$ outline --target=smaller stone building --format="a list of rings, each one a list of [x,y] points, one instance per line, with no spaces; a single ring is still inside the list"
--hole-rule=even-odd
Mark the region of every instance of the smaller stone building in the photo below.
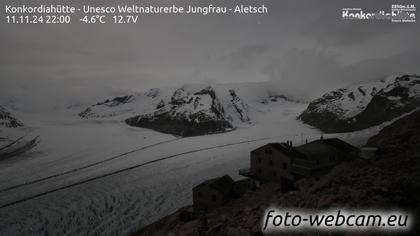
[[[228,175],[208,180],[198,185],[193,188],[193,199],[194,211],[195,213],[206,212],[211,209],[216,207],[220,207],[232,198],[232,190],[234,182],[232,178]]]
[[[245,179],[241,180],[235,182],[228,174],[224,176],[208,180],[198,185],[193,188],[193,205],[195,213],[200,213],[207,212],[212,209],[223,205],[227,202],[235,198],[242,196],[246,192],[253,189],[253,181],[249,179]]]

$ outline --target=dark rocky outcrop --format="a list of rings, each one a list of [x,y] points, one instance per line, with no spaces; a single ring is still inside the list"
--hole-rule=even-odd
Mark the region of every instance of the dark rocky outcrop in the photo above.
[[[236,93],[232,88],[231,90],[230,88],[229,93],[231,97],[231,103],[235,110],[239,116],[240,120],[243,122],[250,122],[250,118],[248,116],[248,110],[247,106],[242,100]]]
[[[159,100],[161,101],[156,105],[156,109],[160,109],[164,107],[165,107],[165,102],[163,100]]]

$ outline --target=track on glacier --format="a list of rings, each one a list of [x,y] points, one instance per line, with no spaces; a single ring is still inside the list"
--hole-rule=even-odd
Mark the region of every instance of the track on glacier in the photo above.
[[[158,162],[173,158],[179,157],[188,154],[209,150],[231,146],[260,141],[285,137],[284,135],[281,136],[269,137],[254,139],[231,143],[197,149],[179,153],[159,158],[132,166],[100,175],[70,184],[57,188],[44,192],[30,196],[25,198],[1,205],[0,208],[1,209],[34,199],[52,193],[90,182],[103,178],[115,175],[131,170],[152,164]],[[78,168],[51,176],[21,184],[16,187],[10,187],[7,189],[13,188],[13,189],[30,185],[43,181],[67,174],[75,172],[89,167],[84,166],[79,168]],[[141,148],[137,149],[109,158],[105,160],[101,161],[102,163],[125,155],[150,147],[151,145]],[[180,139],[180,138],[164,141],[159,143],[151,144],[154,146],[161,144],[175,141]],[[101,163],[94,163],[89,166],[100,164]],[[4,192],[8,190],[0,190]]]
[[[156,143],[141,147],[121,154],[110,157],[100,161],[96,162],[83,166],[69,170],[45,177],[30,181],[12,186],[5,188],[0,190],[0,193],[12,190],[21,187],[41,182],[50,179],[62,176],[68,174],[72,173],[95,166],[123,157],[132,153],[133,153],[153,147],[162,144],[164,144],[176,141],[181,139],[183,138],[175,138],[173,139],[172,139]]]

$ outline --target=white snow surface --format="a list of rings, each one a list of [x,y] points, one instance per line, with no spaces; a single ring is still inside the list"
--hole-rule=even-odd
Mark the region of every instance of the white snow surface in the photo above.
[[[291,139],[296,146],[306,139],[313,140],[320,137],[321,132],[295,119],[308,106],[306,104],[282,100],[261,104],[262,99],[267,99],[269,94],[264,86],[251,85],[235,87],[226,85],[223,89],[215,88],[217,95],[232,88],[246,104],[252,122],[231,132],[194,137],[180,138],[146,129],[127,126],[121,120],[140,111],[153,110],[162,98],[167,102],[173,94],[163,89],[148,91],[154,95],[139,94],[127,105],[110,110],[103,106],[95,107],[95,113],[107,118],[80,119],[77,115],[79,109],[55,110],[48,113],[37,114],[21,111],[16,114],[25,124],[27,128],[1,129],[0,136],[13,138],[29,132],[29,136],[40,135],[41,142],[36,148],[22,156],[0,161],[0,206],[95,177],[140,164],[150,162],[143,166],[40,196],[11,206],[0,208],[0,235],[125,235],[137,229],[175,211],[179,208],[192,203],[192,187],[207,179],[229,174],[236,179],[240,178],[237,173],[239,169],[249,167],[249,152],[254,149],[269,142],[283,142]],[[360,132],[337,134],[328,134],[323,137],[339,137],[355,145],[359,146],[365,143],[367,138],[377,133],[381,127],[374,127]],[[42,178],[59,174],[53,178],[6,191],[1,190],[12,186],[30,182]],[[224,104],[229,103],[229,95],[218,96]],[[86,168],[86,166],[104,160],[108,161]],[[80,170],[59,175],[77,168]],[[138,102],[141,98],[152,102]]]

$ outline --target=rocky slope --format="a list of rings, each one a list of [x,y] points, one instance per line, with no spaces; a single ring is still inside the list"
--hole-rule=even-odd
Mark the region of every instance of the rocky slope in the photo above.
[[[4,108],[5,107],[0,106],[0,127],[14,128],[23,126],[23,123],[17,119],[8,111]]]
[[[360,84],[330,92],[311,102],[308,107],[299,117],[303,121],[308,124],[315,126],[326,132],[349,132],[363,129],[389,121],[415,109],[420,107],[420,76],[414,75],[405,75],[395,78],[391,77],[383,80],[365,83]]]
[[[399,119],[390,125],[384,128],[376,135],[370,138],[367,143],[367,146],[372,146],[382,148],[387,148],[391,147],[402,149],[420,144],[420,109],[404,117]]]
[[[288,102],[293,102],[283,95],[270,92],[268,88],[263,85],[257,84],[211,85],[189,84],[191,85],[185,85],[180,88],[170,88],[152,89],[144,93],[135,93],[106,100],[89,107],[80,113],[79,116],[85,119],[115,119],[123,121],[129,125],[153,129],[157,131],[182,136],[191,136],[228,131],[241,126],[248,126],[254,122],[253,116],[257,113],[269,112],[271,106],[276,106]]]
[[[283,208],[317,209],[321,210],[341,208],[350,209],[405,209],[416,215],[420,212],[420,202],[418,198],[420,191],[420,149],[419,142],[420,136],[419,111],[393,123],[368,142],[372,145],[378,145],[378,152],[376,157],[369,160],[357,159],[343,163],[337,166],[324,176],[319,179],[308,178],[299,180],[295,184],[296,190],[281,194],[277,184],[264,184],[255,191],[249,192],[241,198],[228,203],[224,206],[208,213],[205,217],[208,228],[207,233],[200,235],[262,235],[261,228],[262,217],[268,207],[273,205]],[[186,222],[182,216],[187,209],[183,209],[152,224],[133,234],[134,235],[197,235],[198,229],[203,226],[203,218],[195,217]],[[420,232],[418,219],[415,219],[414,226],[409,235],[416,235]],[[314,235],[314,232],[287,232],[285,235]],[[360,235],[373,235],[371,232],[357,234]],[[385,233],[376,235],[390,235]]]

